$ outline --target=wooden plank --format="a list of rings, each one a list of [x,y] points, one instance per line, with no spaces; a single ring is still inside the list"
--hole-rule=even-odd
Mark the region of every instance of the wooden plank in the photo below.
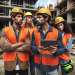
[[[72,20],[75,19],[75,18],[70,19]]]
[[[71,54],[75,55],[75,51],[71,51]]]
[[[72,47],[71,52],[71,54],[75,55],[75,47]]]
[[[16,5],[19,6],[24,6],[22,5]]]
[[[4,14],[5,13],[0,13],[0,14]]]
[[[18,5],[16,4],[11,4],[14,5]]]

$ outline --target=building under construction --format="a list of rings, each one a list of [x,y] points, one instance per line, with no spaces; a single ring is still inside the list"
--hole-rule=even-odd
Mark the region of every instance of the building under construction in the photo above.
[[[58,4],[54,7],[57,9],[56,14],[56,16],[60,16],[64,18],[66,21],[67,19],[67,21],[71,26],[74,34],[75,32],[75,0],[60,0],[62,1],[56,3]]]
[[[11,19],[9,18],[11,18],[10,15],[11,10],[15,7],[20,7],[23,11],[23,13],[28,12],[28,11],[32,13],[34,15],[37,11],[35,4],[37,1],[38,0],[0,0],[0,30],[1,32],[2,28],[12,25]]]
[[[57,9],[53,8],[53,4],[49,4],[51,5],[47,6],[47,10],[48,8],[51,12],[51,16],[50,25],[54,26],[54,24],[56,16],[56,10]]]

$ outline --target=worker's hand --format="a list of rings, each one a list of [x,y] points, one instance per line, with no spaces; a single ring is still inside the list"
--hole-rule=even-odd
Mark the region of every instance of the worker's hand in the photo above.
[[[55,54],[57,51],[57,46],[59,45],[57,45],[53,46],[47,47],[47,50],[51,52],[53,54]]]
[[[21,42],[21,45],[25,45],[25,42]]]
[[[10,43],[8,39],[4,39],[4,42],[5,44]]]
[[[41,53],[42,53],[45,49],[47,49],[42,46],[38,46],[38,52]]]
[[[20,46],[25,45],[25,42],[19,42],[19,44]]]

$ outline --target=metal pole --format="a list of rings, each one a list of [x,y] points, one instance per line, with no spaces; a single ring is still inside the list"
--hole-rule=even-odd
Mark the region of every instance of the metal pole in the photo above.
[[[29,4],[30,4],[30,0],[29,0]],[[30,6],[29,7],[30,9]]]
[[[9,0],[9,6],[11,6],[11,0]]]
[[[27,0],[27,4],[28,4],[28,0]],[[27,7],[28,9],[28,6]]]

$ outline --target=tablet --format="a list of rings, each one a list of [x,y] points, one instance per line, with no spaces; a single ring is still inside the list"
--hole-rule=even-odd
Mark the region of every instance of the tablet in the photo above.
[[[56,40],[43,40],[45,39],[41,40],[41,46],[47,47],[51,46],[49,45],[55,46],[56,42]]]

